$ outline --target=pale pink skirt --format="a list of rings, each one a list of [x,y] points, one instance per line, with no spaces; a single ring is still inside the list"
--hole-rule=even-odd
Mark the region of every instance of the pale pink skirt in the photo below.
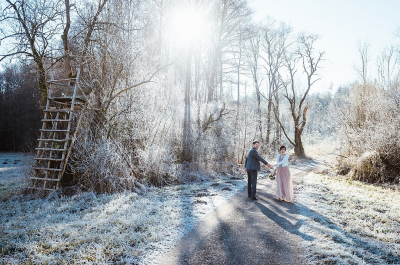
[[[277,186],[277,193],[278,199],[282,199],[288,202],[293,202],[294,200],[294,192],[292,180],[289,169],[288,167],[278,167],[277,172],[276,178]]]

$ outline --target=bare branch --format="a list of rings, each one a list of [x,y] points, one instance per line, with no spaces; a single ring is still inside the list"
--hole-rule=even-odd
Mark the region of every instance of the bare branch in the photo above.
[[[225,112],[225,103],[222,108],[221,108],[217,117],[213,117],[215,116],[212,114],[210,114],[207,120],[201,127],[202,127],[202,131],[204,132],[208,129],[209,129],[211,124],[218,121],[224,116],[230,114],[232,111],[233,110]]]
[[[0,55],[1,59],[0,57],[0,62],[8,57],[11,57],[18,54],[24,54],[32,57],[34,56],[30,53],[23,51],[18,51],[20,52],[16,52],[8,54]]]
[[[145,84],[148,83],[152,82],[152,80],[157,73],[164,69],[173,64],[174,63],[170,63],[168,64],[163,66],[158,69],[154,72],[153,73],[148,79],[133,85],[123,89],[122,90],[118,92],[109,99],[110,102],[114,100],[117,97],[123,93],[124,93],[129,90],[134,88]]]

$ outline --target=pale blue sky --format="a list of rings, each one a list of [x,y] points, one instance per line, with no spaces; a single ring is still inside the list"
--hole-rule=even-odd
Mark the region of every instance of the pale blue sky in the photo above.
[[[304,31],[320,34],[319,48],[325,51],[327,60],[324,64],[322,78],[313,90],[323,90],[333,83],[334,90],[341,85],[345,85],[355,80],[357,76],[353,66],[359,62],[358,42],[366,40],[370,43],[370,49],[372,53],[371,64],[371,74],[376,75],[372,66],[376,61],[376,57],[384,47],[394,44],[400,44],[400,39],[393,34],[400,25],[400,0],[249,0],[249,4],[255,11],[255,18],[258,22],[267,16],[273,17],[278,21],[283,21],[291,25],[296,32]]]

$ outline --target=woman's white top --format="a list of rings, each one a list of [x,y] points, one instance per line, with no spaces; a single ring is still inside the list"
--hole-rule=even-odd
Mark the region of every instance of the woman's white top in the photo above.
[[[280,160],[279,162],[281,154],[278,154],[277,157],[277,161],[276,168],[280,167],[278,166],[287,167],[289,165],[288,158],[289,158],[289,154],[285,154],[281,162]]]

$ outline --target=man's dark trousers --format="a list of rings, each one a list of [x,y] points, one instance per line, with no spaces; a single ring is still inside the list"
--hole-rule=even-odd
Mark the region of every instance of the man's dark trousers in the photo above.
[[[256,193],[257,177],[257,170],[248,170],[248,193],[249,197],[254,198],[256,197]]]
[[[251,186],[252,188],[251,181],[251,175],[250,170],[247,170],[248,182],[248,196],[250,199],[251,195]]]

